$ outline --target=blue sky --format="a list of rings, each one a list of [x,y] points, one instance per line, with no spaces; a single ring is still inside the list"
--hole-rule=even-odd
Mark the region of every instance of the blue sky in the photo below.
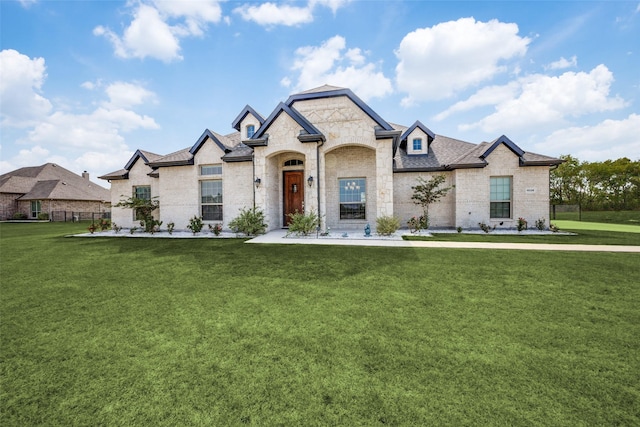
[[[89,171],[93,177],[122,168],[137,147],[163,155],[192,145],[206,128],[222,134],[232,133],[231,122],[247,103],[265,117],[290,94],[326,84],[350,88],[389,122],[409,125],[418,119],[436,133],[476,143],[506,135],[525,150],[550,155],[572,154],[582,160],[597,161],[622,157],[640,159],[640,3],[636,1],[589,1],[473,2],[320,0],[271,2],[241,1],[91,1],[1,0],[0,105],[1,146],[0,174],[20,167],[55,162],[75,172]]]

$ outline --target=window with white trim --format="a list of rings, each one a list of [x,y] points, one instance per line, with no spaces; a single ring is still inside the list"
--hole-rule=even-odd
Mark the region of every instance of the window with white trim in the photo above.
[[[508,176],[502,177],[490,177],[490,218],[511,218],[512,214],[512,177]]]
[[[345,178],[343,179],[339,179],[339,193],[340,215],[340,219],[366,219],[366,178]]]
[[[413,139],[413,151],[422,151],[422,139],[420,138],[417,138]]]
[[[222,180],[204,180],[200,181],[201,213],[202,219],[206,221],[223,221],[223,191]]]

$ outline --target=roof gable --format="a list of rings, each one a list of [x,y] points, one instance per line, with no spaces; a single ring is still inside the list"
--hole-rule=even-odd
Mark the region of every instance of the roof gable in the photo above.
[[[417,128],[421,130],[426,134],[428,135],[431,141],[435,138],[435,134],[427,127],[418,120],[415,123],[407,129],[402,135],[400,139],[402,141],[406,141],[407,137]]]
[[[125,166],[125,170],[130,170],[134,165],[138,159],[142,159],[145,164],[149,164],[152,161],[156,160],[161,157],[160,155],[146,151],[140,150],[138,149],[127,163]]]
[[[239,131],[240,129],[241,123],[248,114],[252,114],[259,122],[261,126],[265,121],[265,119],[251,107],[251,106],[247,104],[234,120],[232,123],[233,128]]]
[[[260,140],[264,146],[265,141],[263,141],[266,135],[266,131],[283,112],[290,116],[303,130],[303,132],[299,138],[302,142],[311,141],[324,140],[324,136],[316,127],[297,111],[293,108],[284,103],[281,102],[256,132],[252,138],[244,142],[248,145],[252,145],[251,141],[255,140],[257,144]]]
[[[211,139],[224,153],[229,153],[227,152],[232,151],[222,143],[220,135],[215,134],[208,129],[206,129],[189,151],[192,155],[196,154],[206,141],[207,139]]]
[[[292,106],[295,102],[308,100],[319,99],[343,96],[347,97],[380,126],[383,130],[390,131],[394,130],[392,126],[387,122],[349,89],[345,88],[337,88],[326,85],[322,87],[308,91],[296,94],[290,96],[285,103],[288,106]]]
[[[484,159],[490,155],[499,145],[504,144],[508,148],[516,155],[519,157],[523,156],[525,152],[518,146],[507,137],[503,135],[491,142],[491,146],[478,157]]]

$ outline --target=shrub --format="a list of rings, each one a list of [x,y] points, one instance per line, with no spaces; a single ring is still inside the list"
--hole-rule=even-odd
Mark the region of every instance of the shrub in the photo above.
[[[117,234],[122,228],[122,227],[117,225],[116,223],[112,223],[112,230]]]
[[[462,233],[462,227],[460,226],[459,225],[456,229],[457,233]]]
[[[28,219],[28,218],[27,214],[19,212],[15,212],[13,216],[13,219],[19,220]]]
[[[377,218],[376,223],[376,227],[378,235],[387,236],[391,235],[399,229],[400,225],[400,221],[397,217],[393,216],[382,216]]]
[[[104,231],[109,229],[110,227],[111,229],[111,224],[110,220],[106,219],[101,219],[99,223],[99,224],[101,231]]]
[[[539,218],[541,219],[536,220],[535,225],[536,229],[541,231],[545,230],[546,227],[544,218]]]
[[[254,207],[250,209],[243,208],[238,216],[229,222],[229,226],[234,233],[242,233],[248,236],[262,234],[266,231],[267,224],[264,221],[264,212],[261,210]]]
[[[319,225],[319,221],[320,217],[315,211],[311,211],[307,214],[301,213],[297,211],[288,215],[290,219],[289,228],[287,235],[291,234],[302,235],[306,236],[315,231]]]
[[[175,227],[175,223],[173,222],[171,222],[167,224],[167,229],[170,235],[172,235],[173,231]]]
[[[90,231],[90,234],[93,234],[98,227],[96,224],[92,223],[90,226],[89,224],[88,231]]]
[[[524,218],[520,217],[517,222],[517,229],[519,232],[527,229],[528,228],[528,224],[526,220]]]
[[[222,225],[218,223],[213,225],[212,224],[208,224],[208,227],[211,232],[216,236],[218,236],[221,234],[222,230]]]
[[[138,227],[135,227],[135,226],[130,229],[130,233],[132,236],[135,232],[136,230],[137,232]]]
[[[555,233],[556,232],[560,231],[559,227],[558,227],[554,224],[551,223],[549,227],[550,230]]]
[[[428,229],[429,225],[429,222],[428,215],[423,215],[419,217],[412,217],[407,223],[408,226],[411,233],[414,233],[419,231],[422,229]]]
[[[204,226],[203,222],[202,217],[199,217],[195,216],[191,218],[190,217],[189,223],[187,226],[188,229],[191,230],[194,235],[202,230],[203,226]]]
[[[485,233],[489,233],[491,230],[490,226],[483,222],[478,223],[478,224],[481,230],[485,232]]]
[[[45,212],[41,212],[43,213],[38,214],[38,220],[49,220],[49,214]]]

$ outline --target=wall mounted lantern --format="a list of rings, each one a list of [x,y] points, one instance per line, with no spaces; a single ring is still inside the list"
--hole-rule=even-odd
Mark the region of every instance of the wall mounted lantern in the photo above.
[[[261,179],[260,178],[256,178],[254,182],[256,188],[260,188],[259,187],[261,183]]]
[[[313,184],[313,176],[309,176],[307,180],[308,185],[310,188]]]

